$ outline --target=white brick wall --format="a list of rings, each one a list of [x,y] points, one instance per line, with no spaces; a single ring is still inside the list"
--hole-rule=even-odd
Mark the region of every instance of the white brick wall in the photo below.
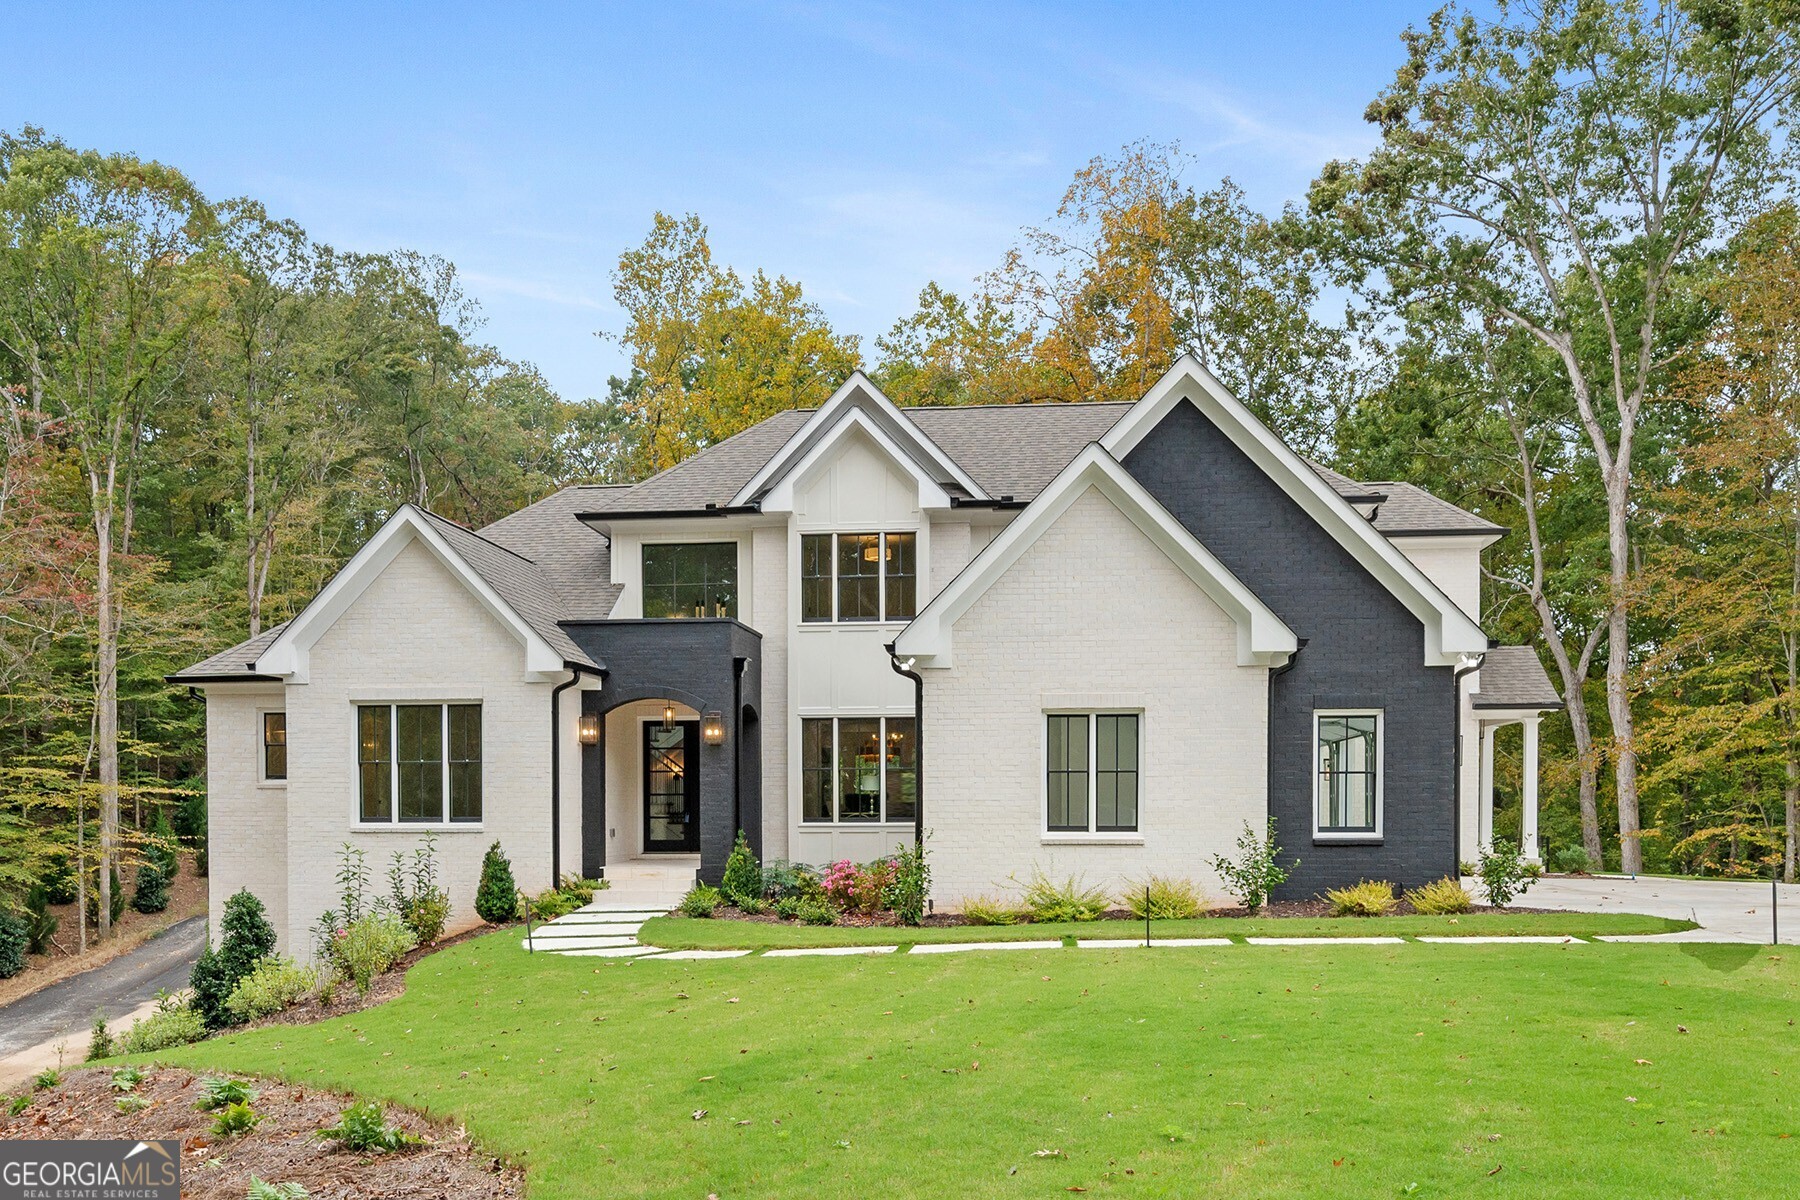
[[[956,666],[926,671],[925,810],[937,905],[951,908],[965,896],[1009,890],[1008,875],[1027,876],[1035,864],[1055,876],[1076,874],[1113,892],[1151,872],[1194,879],[1222,901],[1224,893],[1205,859],[1230,848],[1246,819],[1259,826],[1266,818],[1267,669],[1237,666],[1235,628],[1230,619],[1100,493],[1089,490],[956,624]],[[1074,844],[1043,832],[1044,709],[1075,708],[1141,709],[1140,845]]]
[[[484,825],[438,833],[440,878],[452,901],[451,930],[475,923],[473,904],[483,853],[492,840],[501,840],[520,886],[531,892],[549,886],[549,707],[552,684],[526,681],[522,647],[420,543],[408,546],[311,650],[311,683],[287,687],[290,775],[287,793],[285,851],[289,893],[284,920],[276,925],[284,952],[307,955],[311,928],[322,911],[337,904],[336,874],[340,849],[346,841],[365,851],[375,891],[385,890],[385,873],[392,852],[410,852],[419,842],[418,830],[404,826],[381,830],[356,829],[355,702],[479,700],[483,706]],[[269,857],[282,854],[277,825],[222,845],[214,828],[214,874],[242,871],[251,877],[280,878]],[[566,805],[561,837],[566,865],[578,862],[581,837],[578,806]],[[208,747],[213,775],[230,770],[231,746],[214,740]],[[565,710],[577,708],[574,689],[563,694]]]
[[[209,876],[208,881],[210,930],[218,931],[226,898],[247,886],[264,904],[270,924],[280,933],[288,923],[286,853],[287,787],[261,782],[261,713],[285,706],[281,685],[233,685],[214,686],[207,690],[207,769]]]

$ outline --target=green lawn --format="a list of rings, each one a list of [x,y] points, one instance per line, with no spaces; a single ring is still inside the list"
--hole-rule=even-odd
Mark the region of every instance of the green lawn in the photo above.
[[[525,1165],[533,1197],[1040,1197],[1075,1189],[1118,1196],[1330,1196],[1709,1197],[1789,1194],[1800,1162],[1800,955],[1753,946],[1349,946],[983,953],[914,957],[641,961],[525,955],[512,930],[454,946],[416,965],[401,1000],[312,1027],[270,1027],[167,1053],[167,1060],[197,1068],[248,1071],[384,1097],[467,1125],[486,1146]]]
[[[1693,922],[1630,914],[1534,913],[1481,912],[1452,917],[1411,915],[1381,918],[1248,918],[1153,921],[1152,937],[1293,937],[1655,934],[1695,928]],[[1082,938],[1143,938],[1143,922],[1113,921],[975,927],[971,926],[905,928],[778,925],[748,921],[664,917],[647,922],[638,936],[644,943],[670,949],[763,948]]]

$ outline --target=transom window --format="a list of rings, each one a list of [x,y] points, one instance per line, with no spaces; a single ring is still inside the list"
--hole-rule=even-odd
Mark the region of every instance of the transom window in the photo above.
[[[1381,827],[1381,713],[1375,712],[1320,711],[1315,714],[1317,763],[1315,781],[1316,833],[1327,835],[1378,835]]]
[[[802,719],[802,820],[809,823],[868,823],[912,821],[916,813],[917,771],[916,723],[913,717],[838,717]]]
[[[359,818],[362,823],[474,823],[482,820],[482,745],[481,706],[477,704],[402,704],[357,706]]]
[[[738,610],[738,571],[736,542],[704,543],[646,544],[642,552],[642,610],[644,618],[736,618]]]
[[[285,711],[273,711],[262,713],[262,755],[263,777],[265,781],[285,781],[287,777],[287,740]]]
[[[904,620],[916,616],[917,582],[916,534],[911,532],[807,534],[801,538],[801,598],[803,622]]]
[[[1046,829],[1051,832],[1136,832],[1139,827],[1139,714],[1129,713],[1050,713],[1046,715]]]

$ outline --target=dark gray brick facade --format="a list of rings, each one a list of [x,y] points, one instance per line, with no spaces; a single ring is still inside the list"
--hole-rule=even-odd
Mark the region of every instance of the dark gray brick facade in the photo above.
[[[1272,679],[1268,798],[1286,860],[1301,860],[1277,898],[1309,898],[1325,888],[1372,878],[1411,886],[1457,872],[1455,786],[1456,728],[1451,667],[1424,667],[1421,623],[1192,404],[1181,403],[1123,460],[1127,470],[1287,624],[1305,644],[1289,670]],[[1377,707],[1384,711],[1384,838],[1379,844],[1314,843],[1312,836],[1313,711],[1317,708]]]

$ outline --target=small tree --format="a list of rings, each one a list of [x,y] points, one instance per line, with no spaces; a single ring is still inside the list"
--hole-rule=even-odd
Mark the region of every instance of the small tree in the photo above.
[[[149,838],[145,850],[148,861],[153,864],[166,882],[172,881],[179,875],[180,861],[177,851],[178,841],[174,830],[165,811],[159,806],[148,832]]]
[[[267,921],[261,901],[246,889],[241,889],[226,901],[222,923],[222,940],[216,949],[209,943],[195,964],[190,981],[194,991],[194,1006],[209,1028],[220,1028],[237,1020],[227,1006],[227,1001],[240,980],[252,972],[258,961],[274,951],[276,940],[275,933]]]
[[[740,830],[725,869],[719,889],[729,904],[741,907],[747,902],[760,901],[762,894],[762,872],[744,832]]]
[[[1478,866],[1478,875],[1482,879],[1489,903],[1496,907],[1504,907],[1531,886],[1533,881],[1517,847],[1507,839],[1497,839],[1481,856]]]
[[[501,849],[500,843],[496,840],[488,849],[484,858],[475,903],[476,913],[489,924],[499,924],[515,920],[518,910],[518,893],[508,859]]]
[[[896,853],[893,857],[894,871],[883,891],[883,902],[908,925],[917,926],[922,922],[927,898],[930,890],[930,869],[923,844],[916,843]]]
[[[1275,888],[1287,880],[1289,871],[1278,864],[1279,848],[1275,839],[1276,822],[1272,816],[1268,822],[1266,839],[1247,822],[1236,842],[1237,854],[1234,858],[1215,856],[1211,859],[1212,866],[1233,893],[1237,895],[1248,910],[1254,912],[1262,908]],[[1299,866],[1296,859],[1290,866]]]
[[[19,974],[25,966],[28,935],[25,922],[9,913],[0,912],[0,978],[9,978]]]
[[[131,906],[136,912],[147,914],[160,913],[167,908],[169,901],[169,885],[156,861],[145,861],[138,869]]]

